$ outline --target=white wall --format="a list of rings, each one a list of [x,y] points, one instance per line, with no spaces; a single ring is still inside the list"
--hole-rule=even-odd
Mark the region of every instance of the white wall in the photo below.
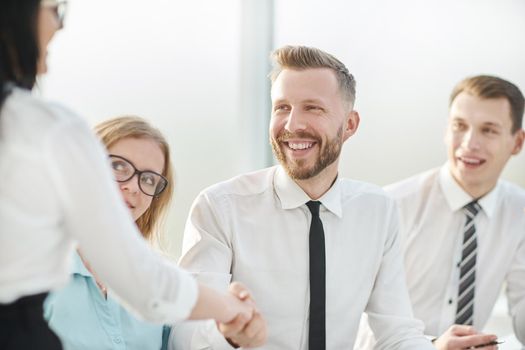
[[[319,47],[333,54],[345,63],[357,79],[357,109],[361,115],[361,124],[357,134],[346,143],[341,163],[342,175],[381,184],[386,184],[406,177],[428,168],[439,166],[446,158],[443,136],[448,109],[448,96],[455,84],[466,76],[480,74],[498,75],[512,81],[525,91],[525,48],[523,44],[525,29],[525,2],[521,0],[433,0],[429,1],[403,0],[392,1],[386,0],[288,0],[276,1],[275,36],[275,47],[287,44],[301,44]],[[519,156],[511,160],[504,174],[506,178],[525,186],[525,151]]]
[[[161,129],[171,144],[176,175],[176,192],[167,227],[173,244],[172,251],[175,257],[179,255],[181,233],[191,203],[199,191],[215,182],[229,178],[252,167],[239,140],[247,125],[241,122],[240,108],[241,20],[241,0],[221,1],[208,0],[186,1],[154,0],[143,1],[129,0],[72,0],[70,6],[64,30],[57,35],[49,51],[49,72],[41,86],[44,96],[64,103],[86,117],[92,125],[107,118],[124,114],[135,114],[146,118]]]
[[[525,47],[522,43],[525,30],[525,2],[521,0],[443,0],[437,1],[389,0],[276,0],[274,12],[271,1],[259,0],[174,0],[71,0],[65,30],[58,34],[50,49],[48,77],[40,83],[44,96],[63,102],[83,115],[93,124],[110,117],[128,113],[145,117],[162,130],[171,144],[176,172],[176,193],[168,224],[173,256],[179,256],[181,232],[191,203],[199,191],[207,186],[240,173],[262,167],[268,163],[267,126],[269,96],[266,75],[269,69],[266,58],[271,47],[271,18],[274,13],[274,48],[289,43],[317,46],[334,54],[346,63],[358,80],[358,106],[362,119],[360,131],[345,145],[341,167],[343,175],[381,184],[386,184],[442,163],[445,158],[442,135],[447,115],[447,97],[454,84],[465,76],[482,73],[496,74],[511,80],[525,90]],[[525,186],[525,151],[508,165],[505,177]]]

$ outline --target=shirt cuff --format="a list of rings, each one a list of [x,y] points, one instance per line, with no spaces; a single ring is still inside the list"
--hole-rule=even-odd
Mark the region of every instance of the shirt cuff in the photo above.
[[[160,305],[161,303],[157,301],[152,301],[150,305],[152,310],[162,310],[165,314],[165,319],[162,323],[174,323],[188,318],[196,304],[198,297],[198,284],[192,275],[183,270],[179,270],[178,279],[178,292],[174,302],[172,302],[167,305]]]

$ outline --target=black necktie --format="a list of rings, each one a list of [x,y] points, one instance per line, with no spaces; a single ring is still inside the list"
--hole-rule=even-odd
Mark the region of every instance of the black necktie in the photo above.
[[[474,296],[475,292],[476,267],[477,245],[477,237],[474,222],[475,217],[481,209],[476,200],[464,206],[464,211],[466,215],[466,222],[463,231],[462,258],[460,264],[460,276],[456,317],[455,324],[473,325]]]
[[[323,226],[319,215],[320,201],[310,201],[306,203],[312,215],[309,237],[309,256],[310,278],[310,307],[309,330],[309,350],[323,350],[326,348],[325,319],[325,294],[326,287],[325,274],[326,270],[325,255],[325,243]]]

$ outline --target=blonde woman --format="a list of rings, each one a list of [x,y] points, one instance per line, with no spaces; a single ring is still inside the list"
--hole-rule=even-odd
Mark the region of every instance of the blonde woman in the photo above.
[[[127,350],[154,350],[165,349],[169,328],[142,321],[126,311],[111,295],[79,251],[74,260],[71,282],[63,289],[50,295],[44,305],[45,317],[62,342],[64,349],[118,349],[125,345]],[[143,237],[152,244],[160,238],[162,222],[173,192],[173,179],[169,146],[162,134],[141,118],[129,116],[111,119],[96,126],[96,132],[108,151],[111,166],[123,198]]]

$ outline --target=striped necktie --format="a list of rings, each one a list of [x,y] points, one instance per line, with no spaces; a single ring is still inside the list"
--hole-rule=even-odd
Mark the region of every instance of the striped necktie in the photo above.
[[[319,211],[321,202],[317,201],[310,201],[306,203],[312,215],[309,237],[309,256],[310,278],[310,306],[309,329],[309,350],[324,350],[326,347],[326,320],[325,313],[326,291],[326,276],[325,241],[323,225],[319,215]]]
[[[475,290],[476,268],[477,242],[476,229],[474,223],[474,218],[481,209],[476,200],[466,205],[463,209],[466,216],[466,222],[463,231],[462,255],[459,267],[460,269],[457,310],[455,323],[465,325],[473,325],[474,300]]]

